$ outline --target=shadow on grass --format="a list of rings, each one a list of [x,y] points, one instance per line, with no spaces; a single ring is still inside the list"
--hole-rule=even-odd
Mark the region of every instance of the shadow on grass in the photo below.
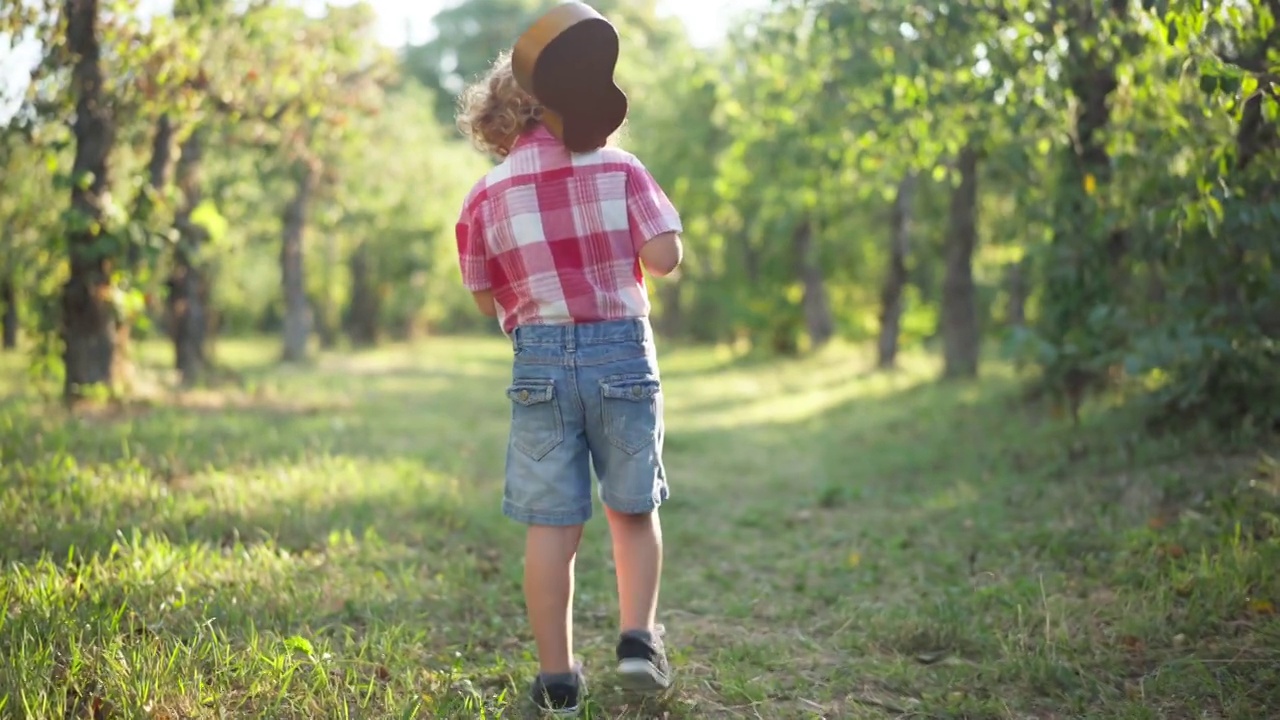
[[[1280,598],[1262,514],[1273,505],[1240,491],[1243,466],[1203,443],[1143,439],[1121,415],[1089,415],[1077,431],[1020,402],[1010,381],[934,384],[923,374],[883,379],[836,355],[752,372],[694,355],[672,362],[667,462],[674,493],[663,514],[671,561],[664,575],[664,602],[700,704],[689,716],[720,717],[762,702],[816,701],[830,716],[846,716],[860,684],[885,686],[935,717],[1086,714],[1104,707],[1115,718],[1143,707],[1130,686],[1158,688],[1174,715],[1209,707],[1235,692],[1241,711],[1266,706],[1267,645],[1277,622],[1245,598]],[[5,560],[26,562],[43,552],[62,565],[72,545],[79,556],[132,544],[132,533],[153,533],[212,566],[183,582],[189,596],[211,596],[209,611],[232,620],[238,640],[263,632],[324,639],[351,667],[350,684],[385,682],[405,693],[434,688],[414,667],[447,667],[449,650],[466,655],[467,673],[487,695],[521,691],[528,666],[519,597],[519,531],[498,516],[507,407],[502,392],[506,363],[493,348],[437,359],[365,355],[264,378],[278,397],[307,399],[305,406],[264,403],[222,410],[158,407],[130,419],[75,421],[9,411],[0,451],[5,459]],[[606,662],[613,621],[606,547],[584,550],[580,604],[587,656]],[[125,591],[153,622],[177,578]],[[219,585],[219,571],[248,590]],[[1241,521],[1241,540],[1228,541],[1234,522]]]
[[[453,532],[466,524],[472,504],[494,504],[494,478],[500,478],[502,458],[488,451],[495,433],[476,431],[506,406],[500,389],[477,398],[472,375],[435,371],[413,374],[397,371],[361,378],[364,387],[334,387],[339,378],[313,374],[313,380],[334,390],[327,399],[294,402],[250,397],[186,399],[184,404],[158,404],[77,417],[13,401],[0,409],[0,493],[6,538],[0,545],[0,559],[26,562],[43,555],[62,560],[73,546],[78,554],[104,552],[134,532],[157,535],[175,543],[206,543],[218,547],[269,540],[295,553],[323,545],[333,533],[374,531],[413,540],[423,527]]]

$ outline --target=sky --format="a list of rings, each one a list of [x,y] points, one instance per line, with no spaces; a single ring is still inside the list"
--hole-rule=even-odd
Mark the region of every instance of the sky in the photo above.
[[[740,11],[766,5],[768,0],[659,0],[660,13],[680,17],[690,29],[691,37],[696,44],[705,46],[715,43],[723,36],[733,15]],[[410,22],[415,42],[423,41],[429,31],[431,17],[443,7],[455,4],[455,0],[369,0],[380,16],[379,34],[383,42],[390,45],[401,45],[406,35],[406,22]]]
[[[701,46],[712,45],[722,38],[736,15],[747,10],[763,7],[770,0],[659,0],[660,13],[678,17],[686,24],[693,42]],[[455,4],[458,0],[368,0],[379,16],[378,34],[381,41],[389,46],[401,46],[409,33],[416,43],[429,38],[431,17],[442,8]],[[6,42],[0,48],[0,124],[6,123],[17,107],[17,98],[25,88],[26,73],[38,58],[35,47],[28,46],[9,51]],[[140,0],[139,5],[144,12],[166,11],[172,0]],[[300,0],[304,6],[323,7],[323,0]],[[347,4],[348,0],[334,0],[336,4]]]

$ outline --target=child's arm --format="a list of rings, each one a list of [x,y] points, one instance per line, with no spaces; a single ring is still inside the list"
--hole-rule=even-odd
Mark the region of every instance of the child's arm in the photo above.
[[[474,302],[481,313],[488,317],[497,318],[497,309],[491,289],[472,292]]]
[[[683,258],[683,247],[680,235],[683,229],[678,212],[657,182],[638,159],[632,159],[628,168],[627,202],[634,246],[644,268],[657,277],[671,276],[679,267]]]
[[[642,247],[639,254],[641,261],[648,272],[658,277],[666,277],[673,274],[679,267],[683,258],[683,246],[679,233],[674,231],[668,231],[649,240]]]
[[[497,317],[497,310],[488,273],[487,254],[478,216],[470,202],[466,202],[455,228],[458,255],[463,283],[467,290],[471,291],[475,305],[482,314],[489,317]]]

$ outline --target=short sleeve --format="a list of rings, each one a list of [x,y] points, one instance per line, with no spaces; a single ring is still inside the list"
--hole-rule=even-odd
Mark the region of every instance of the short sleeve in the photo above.
[[[488,275],[487,254],[483,229],[478,213],[473,205],[467,204],[455,226],[455,231],[460,268],[464,287],[473,293],[491,289],[491,281]]]
[[[627,166],[627,206],[633,244],[637,251],[652,238],[667,232],[682,232],[681,219],[676,209],[663,190],[645,167],[637,160],[633,159]]]

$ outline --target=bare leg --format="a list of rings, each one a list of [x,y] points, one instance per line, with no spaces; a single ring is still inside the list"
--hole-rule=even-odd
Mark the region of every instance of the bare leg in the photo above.
[[[534,525],[527,529],[524,586],[527,611],[537,647],[541,673],[546,674],[570,673],[573,664],[572,651],[572,603],[574,588],[574,564],[583,526],[558,527]]]
[[[613,555],[616,568],[621,632],[640,630],[654,632],[663,556],[661,528],[657,511],[641,514],[624,514],[605,507],[612,538]]]

